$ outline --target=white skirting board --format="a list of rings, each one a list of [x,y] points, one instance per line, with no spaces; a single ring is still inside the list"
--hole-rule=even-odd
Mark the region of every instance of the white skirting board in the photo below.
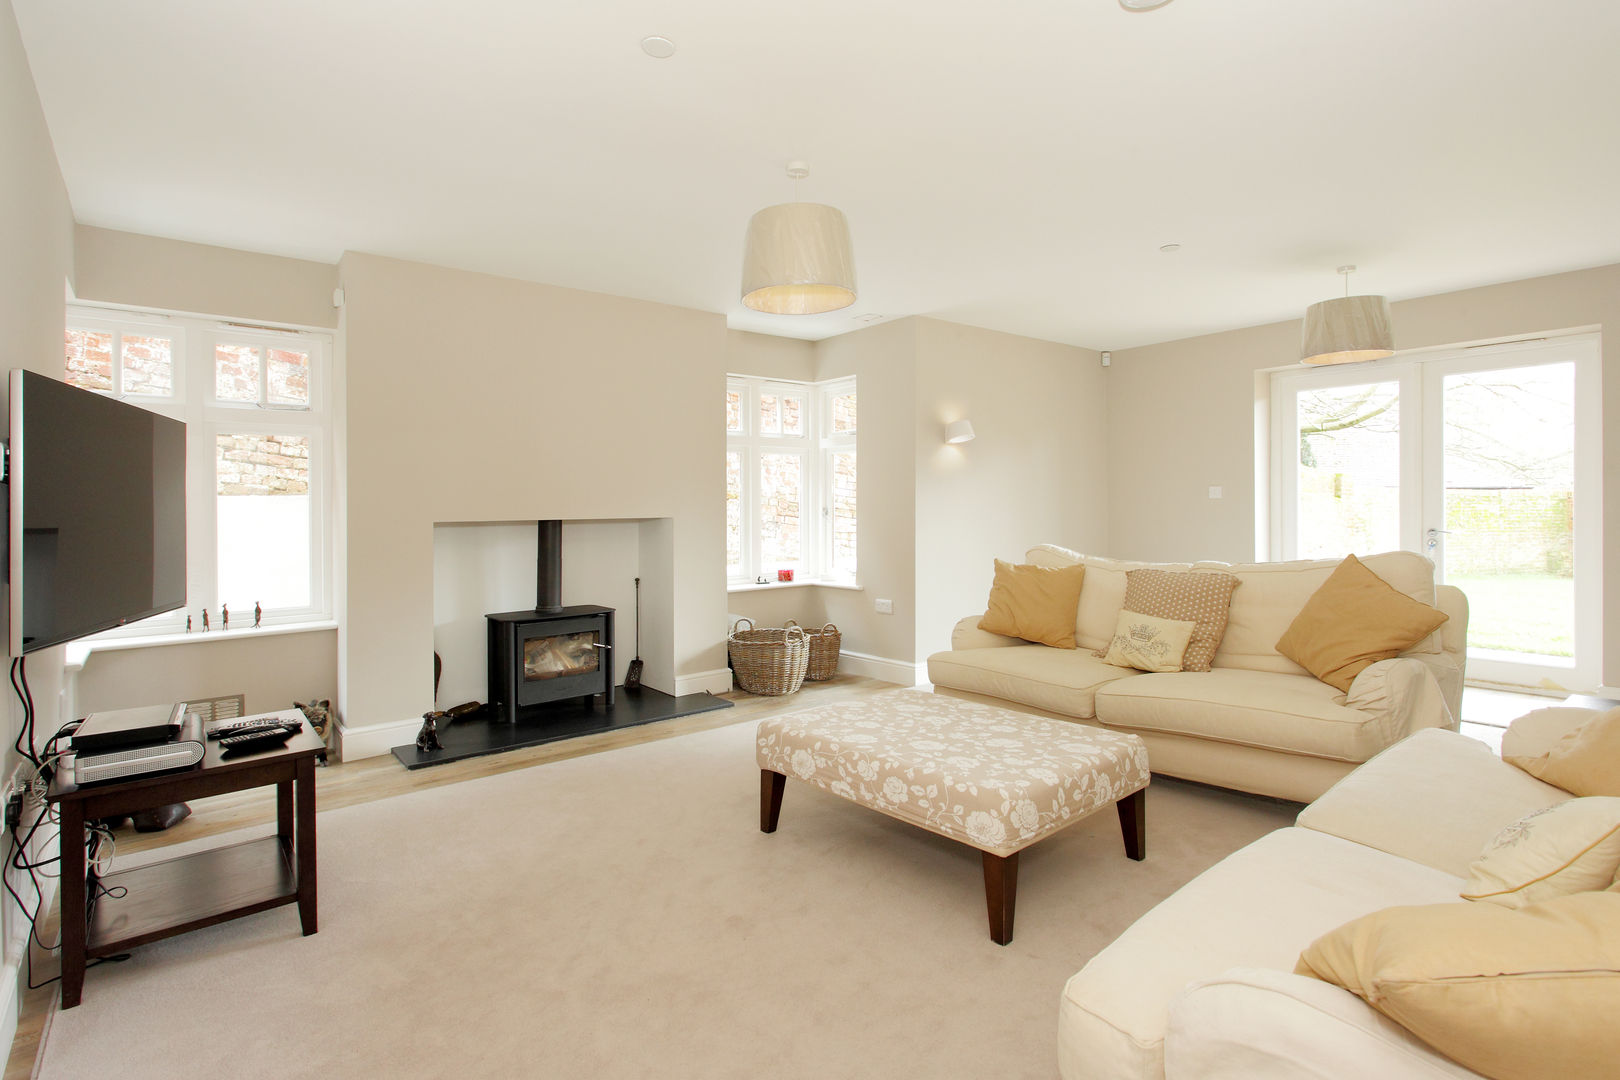
[[[353,727],[346,726],[340,721],[335,721],[336,735],[335,747],[338,760],[346,762],[387,754],[394,747],[414,742],[423,722],[419,716],[411,719],[390,723]]]
[[[705,692],[717,694],[729,693],[732,689],[732,676],[729,668],[721,668],[688,674],[677,675],[675,692],[676,696]]]
[[[874,678],[904,686],[914,686],[927,681],[926,664],[880,657],[848,650],[841,650],[837,667],[838,672]]]

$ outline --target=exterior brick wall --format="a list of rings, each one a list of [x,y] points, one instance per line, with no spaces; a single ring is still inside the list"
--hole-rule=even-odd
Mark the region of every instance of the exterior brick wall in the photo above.
[[[221,495],[306,495],[309,490],[309,441],[306,435],[217,435],[216,457],[217,493]]]

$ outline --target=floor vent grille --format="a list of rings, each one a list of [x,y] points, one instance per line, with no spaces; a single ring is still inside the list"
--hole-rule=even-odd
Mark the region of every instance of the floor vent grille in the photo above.
[[[185,699],[188,713],[200,715],[205,727],[218,721],[242,717],[245,712],[245,694],[240,694],[209,697],[189,697]]]

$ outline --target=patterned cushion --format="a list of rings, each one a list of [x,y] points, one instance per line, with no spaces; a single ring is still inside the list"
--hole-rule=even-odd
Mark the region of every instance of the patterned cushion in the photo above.
[[[918,690],[900,690],[841,704],[822,706],[760,722],[756,735],[759,768],[803,780],[829,792],[978,849],[1005,857],[1149,785],[1148,751],[1139,737],[1034,716]]]
[[[1180,667],[1184,671],[1208,671],[1225,632],[1232,593],[1240,582],[1235,575],[1217,571],[1171,571],[1155,569],[1139,569],[1128,571],[1124,610],[1166,619],[1195,622],[1195,626]],[[1105,656],[1105,650],[1094,655]]]

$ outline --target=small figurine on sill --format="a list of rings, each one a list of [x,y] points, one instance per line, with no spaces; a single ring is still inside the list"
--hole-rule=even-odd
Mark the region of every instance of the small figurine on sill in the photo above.
[[[210,628],[209,616],[206,607],[202,611],[202,631],[205,633],[209,632]]]
[[[188,613],[186,621],[186,633],[189,634],[193,632],[193,623],[192,616]]]
[[[254,607],[254,620],[252,625],[255,629],[260,628],[263,612],[259,602],[256,601]]]
[[[425,753],[444,749],[437,734],[437,720],[442,714],[431,710],[423,714],[423,724],[416,740],[416,746],[419,751]]]
[[[229,630],[229,616],[228,605],[222,603],[222,630]]]

